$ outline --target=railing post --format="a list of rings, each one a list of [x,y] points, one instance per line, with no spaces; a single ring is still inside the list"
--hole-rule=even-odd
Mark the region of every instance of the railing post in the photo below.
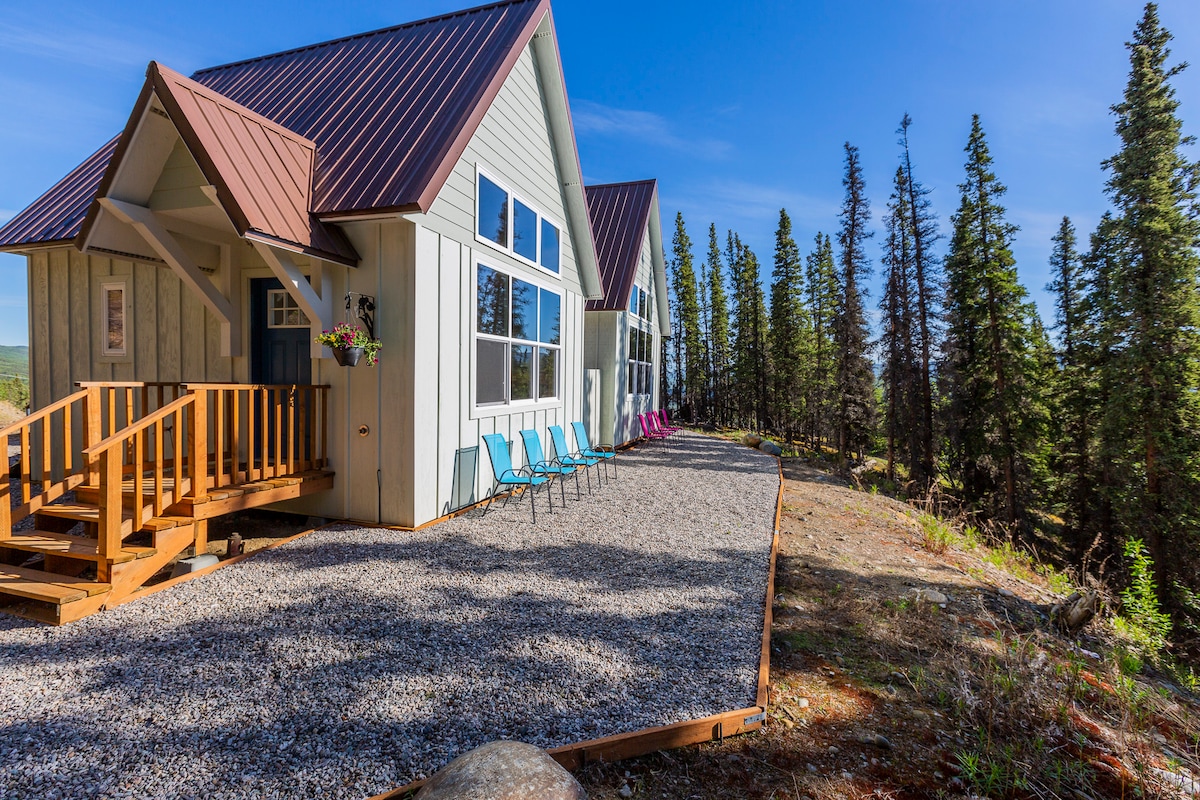
[[[102,430],[101,392],[100,386],[88,386],[84,400],[85,437],[83,451],[97,444],[103,439]],[[84,467],[87,485],[96,485],[99,479],[99,466],[94,460],[90,460]]]
[[[191,486],[193,498],[208,495],[207,477],[208,457],[208,415],[207,411],[208,389],[201,387],[190,390],[193,396],[191,423],[189,433]]]
[[[98,549],[97,578],[99,582],[112,582],[112,563],[109,559],[121,550],[122,494],[122,454],[125,448],[113,446],[103,451],[99,460],[100,502],[98,528]]]

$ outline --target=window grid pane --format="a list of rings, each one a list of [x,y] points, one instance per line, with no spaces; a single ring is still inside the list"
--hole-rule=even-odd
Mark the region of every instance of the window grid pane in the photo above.
[[[513,252],[531,261],[535,261],[537,254],[537,242],[538,220],[537,213],[531,208],[520,201],[514,198],[513,203]]]
[[[505,248],[509,246],[508,240],[509,222],[509,197],[508,192],[480,173],[478,183],[478,204],[477,227],[479,235]]]

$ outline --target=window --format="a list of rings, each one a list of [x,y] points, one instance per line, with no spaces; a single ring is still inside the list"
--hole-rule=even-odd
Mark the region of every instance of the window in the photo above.
[[[125,283],[102,283],[101,290],[103,313],[102,320],[103,328],[101,333],[103,355],[122,357],[127,355],[127,343],[125,289]]]
[[[275,289],[267,291],[267,328],[298,328],[310,326],[310,321],[300,308],[295,299],[285,289]]]
[[[487,242],[529,263],[543,268],[556,275],[560,272],[561,251],[560,242],[560,228],[534,207],[519,199],[508,189],[482,172],[478,170],[476,207],[477,233],[480,240]]]
[[[631,395],[650,395],[652,391],[654,348],[655,338],[653,333],[633,324],[628,328],[628,348],[627,393]]]
[[[559,397],[558,377],[561,346],[561,296],[557,293],[479,263],[477,267],[475,346],[476,405],[485,406],[542,401]]]
[[[631,293],[630,307],[629,309],[630,313],[649,321],[651,318],[651,304],[650,295],[648,291],[635,284]]]

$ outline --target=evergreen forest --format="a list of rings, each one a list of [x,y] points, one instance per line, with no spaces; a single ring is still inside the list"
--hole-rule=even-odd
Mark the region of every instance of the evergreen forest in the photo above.
[[[756,254],[733,232],[709,223],[699,255],[680,213],[668,253],[673,337],[663,342],[662,398],[680,418],[695,425],[756,431],[776,437],[787,453],[835,461],[862,480],[864,463],[876,461],[877,488],[1057,559],[1082,584],[1103,585],[1114,598],[1134,584],[1177,651],[1197,652],[1200,628],[1200,246],[1199,169],[1190,156],[1172,80],[1187,65],[1171,58],[1169,33],[1151,2],[1128,42],[1129,80],[1111,109],[1119,147],[1102,165],[1109,209],[1093,231],[1079,231],[1065,215],[1051,245],[1053,319],[1042,319],[1020,280],[1011,245],[1019,230],[1007,217],[1001,164],[993,163],[982,119],[970,119],[956,210],[948,220],[936,217],[910,147],[916,147],[914,122],[906,113],[898,122],[896,152],[870,156],[896,159],[886,202],[871,207],[858,148],[846,142],[841,213],[809,242],[796,242],[787,210],[780,210],[773,254]],[[864,288],[873,272],[881,279],[879,297],[869,297]]]

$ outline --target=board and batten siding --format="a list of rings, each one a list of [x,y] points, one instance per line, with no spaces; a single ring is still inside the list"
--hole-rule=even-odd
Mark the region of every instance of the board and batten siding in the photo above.
[[[217,382],[235,380],[234,359],[220,355],[220,325],[194,293],[186,288],[167,266],[82,253],[69,247],[32,252],[28,257],[30,326],[31,406],[36,410],[74,392],[77,381]],[[124,284],[126,304],[126,356],[103,355],[101,284],[113,282]]]
[[[414,352],[414,378],[417,386],[411,455],[414,483],[412,524],[419,524],[447,513],[465,498],[482,499],[492,486],[493,477],[482,435],[500,432],[511,444],[514,464],[526,462],[519,430],[537,430],[547,454],[552,454],[547,427],[562,424],[571,440],[570,422],[583,419],[584,302],[548,118],[532,49],[525,48],[427,214],[416,216],[416,299],[419,321],[414,333],[426,345]],[[562,293],[558,400],[526,409],[475,409],[473,394],[475,268],[479,262]],[[535,268],[475,238],[475,201],[477,165],[498,180],[560,228],[561,263],[559,277]],[[474,454],[473,490],[464,493],[456,483],[458,461]]]

